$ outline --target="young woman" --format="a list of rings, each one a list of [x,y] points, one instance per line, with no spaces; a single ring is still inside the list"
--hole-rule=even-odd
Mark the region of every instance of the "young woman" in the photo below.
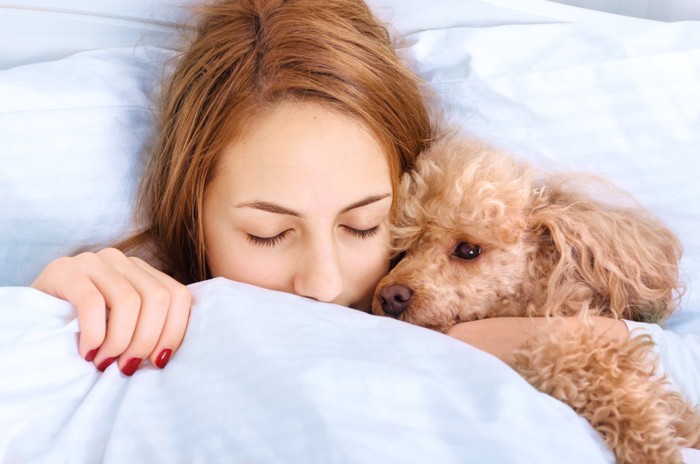
[[[198,32],[181,57],[164,90],[159,135],[143,180],[138,216],[144,231],[113,248],[53,261],[31,286],[72,302],[77,307],[81,329],[79,352],[102,371],[118,357],[120,370],[130,376],[147,356],[157,367],[163,367],[184,338],[191,300],[185,284],[218,276],[365,310],[369,309],[373,288],[389,266],[387,223],[391,215],[394,185],[435,133],[418,78],[401,63],[385,30],[361,0],[227,0],[202,8]]]
[[[399,177],[437,134],[420,80],[399,60],[386,31],[362,0],[222,0],[202,9],[197,33],[181,57],[163,92],[160,131],[143,181],[137,217],[143,231],[112,248],[53,261],[37,278],[31,286],[75,304],[81,328],[79,352],[102,371],[117,359],[123,374],[132,375],[145,358],[162,369],[183,340],[192,299],[185,284],[218,276],[367,311],[374,287],[389,267],[387,223],[392,219],[393,191]],[[509,361],[509,355],[537,329],[540,320],[524,318],[501,318],[457,324],[449,334]],[[627,337],[625,322],[600,318],[599,327],[613,337]],[[681,347],[665,358],[690,359],[695,351]],[[654,340],[665,339],[655,327]]]

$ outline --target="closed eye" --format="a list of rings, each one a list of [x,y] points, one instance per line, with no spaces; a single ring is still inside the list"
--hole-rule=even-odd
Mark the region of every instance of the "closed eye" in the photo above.
[[[379,225],[368,229],[357,229],[346,226],[342,226],[346,231],[355,236],[361,239],[369,238],[374,236],[378,233],[379,229]]]
[[[257,246],[269,247],[273,247],[279,244],[285,237],[289,233],[291,229],[288,229],[274,236],[270,237],[261,237],[250,234],[247,234],[247,238],[250,243]]]

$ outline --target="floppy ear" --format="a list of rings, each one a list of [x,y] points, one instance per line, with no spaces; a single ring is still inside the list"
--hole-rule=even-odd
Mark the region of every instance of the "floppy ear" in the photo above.
[[[547,282],[545,309],[550,314],[577,314],[588,304],[600,314],[645,322],[658,322],[666,318],[675,308],[682,293],[678,268],[682,248],[676,236],[648,212],[641,209],[618,209],[598,203],[580,194],[568,192],[557,186],[549,186],[539,192],[540,205],[533,209],[532,227],[541,245],[535,261],[540,268],[534,271]]]
[[[415,170],[403,173],[395,195],[395,206],[390,226],[391,244],[391,251],[395,259],[415,242],[424,230],[424,211],[422,202],[428,194],[428,185]]]

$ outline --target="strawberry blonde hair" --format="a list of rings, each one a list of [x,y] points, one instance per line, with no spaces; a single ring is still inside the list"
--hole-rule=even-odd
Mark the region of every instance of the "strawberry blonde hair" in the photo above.
[[[200,17],[195,36],[181,56],[163,91],[160,128],[149,163],[145,171],[137,209],[137,220],[145,229],[116,246],[124,251],[146,249],[162,270],[185,284],[208,278],[202,220],[202,208],[205,190],[214,173],[223,148],[237,138],[251,119],[262,110],[282,101],[316,102],[352,116],[363,122],[385,150],[395,190],[400,176],[434,137],[434,129],[419,79],[399,60],[386,29],[362,0],[225,0],[195,8]]]

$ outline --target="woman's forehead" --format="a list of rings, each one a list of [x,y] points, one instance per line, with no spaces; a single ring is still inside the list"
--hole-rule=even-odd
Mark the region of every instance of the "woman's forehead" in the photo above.
[[[392,193],[392,183],[386,154],[381,144],[359,120],[324,105],[313,103],[283,102],[261,113],[247,127],[245,131],[224,149],[214,177],[219,188],[225,188],[229,194],[234,196],[259,194],[263,193],[283,198],[293,194],[299,197],[316,195],[321,202],[324,196],[332,195],[341,197]]]

